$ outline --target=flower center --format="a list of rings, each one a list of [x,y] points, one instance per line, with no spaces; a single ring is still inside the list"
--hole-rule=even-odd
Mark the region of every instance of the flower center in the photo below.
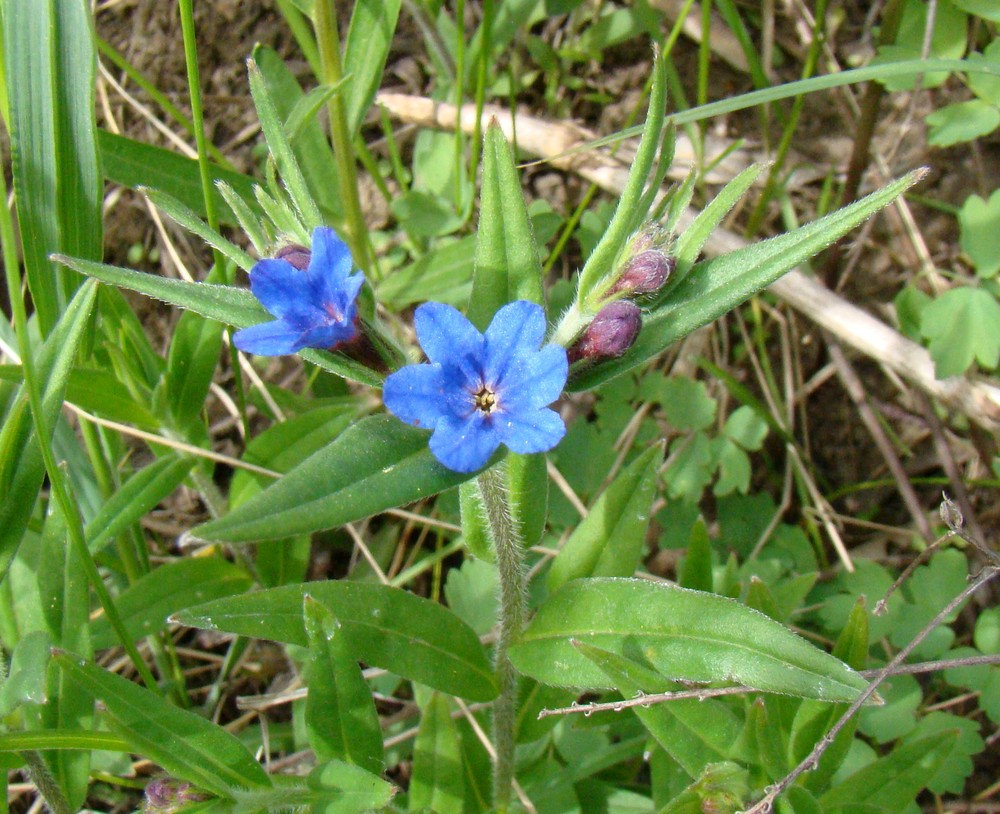
[[[475,408],[487,415],[493,414],[497,406],[497,401],[496,394],[485,385],[482,385],[478,391],[473,396],[473,401]]]

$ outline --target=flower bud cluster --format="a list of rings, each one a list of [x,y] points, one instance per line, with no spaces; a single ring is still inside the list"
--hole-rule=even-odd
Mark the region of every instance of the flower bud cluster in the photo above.
[[[568,351],[570,361],[597,360],[621,357],[634,343],[642,326],[641,311],[632,299],[659,291],[669,278],[676,266],[676,259],[663,250],[661,242],[653,229],[647,228],[634,235],[626,248],[624,260],[616,270],[617,277],[607,291],[607,296],[613,299],[599,309],[595,317]]]

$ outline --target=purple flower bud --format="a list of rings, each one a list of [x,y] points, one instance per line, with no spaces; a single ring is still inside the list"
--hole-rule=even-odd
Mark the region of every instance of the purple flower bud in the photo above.
[[[275,255],[275,259],[283,259],[299,271],[304,271],[308,268],[311,258],[311,251],[306,247],[296,244],[289,244],[280,248]]]
[[[610,290],[610,294],[621,293],[632,295],[640,295],[656,292],[664,285],[676,266],[676,259],[657,249],[646,249],[633,256],[626,265],[621,275]]]
[[[145,788],[145,804],[143,810],[144,814],[169,814],[187,803],[205,801],[206,796],[197,791],[190,783],[170,778],[153,779]]]
[[[634,343],[641,328],[641,309],[629,300],[620,300],[610,303],[602,308],[574,345],[568,351],[570,361],[574,362],[583,359],[594,359],[615,358],[624,354]]]

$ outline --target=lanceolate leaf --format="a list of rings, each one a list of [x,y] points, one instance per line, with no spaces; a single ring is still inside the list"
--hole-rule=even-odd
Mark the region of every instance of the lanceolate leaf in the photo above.
[[[167,191],[200,217],[205,217],[205,205],[197,159],[191,159],[171,151],[101,130],[97,133],[106,180],[134,189],[143,186]],[[253,193],[254,179],[213,165],[210,169],[213,179],[224,181],[238,193],[240,198],[252,208],[258,209]],[[224,222],[236,226],[237,220],[220,192],[213,190],[217,211]]]
[[[842,662],[810,644],[775,621],[729,598],[636,579],[594,578],[570,582],[548,598],[509,655],[518,671],[552,685],[595,688],[611,686],[607,676],[573,646],[577,640],[644,663],[670,679],[704,682],[729,681],[772,692],[827,701],[852,701],[866,685],[866,681]]]
[[[480,331],[485,330],[497,310],[507,303],[517,300],[527,300],[544,305],[541,270],[520,183],[510,150],[499,125],[494,122],[488,127],[484,140],[480,222],[477,239],[472,293],[467,317]]]
[[[102,255],[101,178],[94,135],[94,81],[96,62],[89,6],[84,0],[10,0],[4,7],[5,61],[9,106],[13,180],[27,281],[43,335],[50,333],[77,282],[53,266],[48,255],[60,250],[96,259]]]
[[[328,581],[285,586],[246,595],[213,601],[177,614],[175,621],[192,626],[306,646],[309,642],[303,620],[303,601],[306,594],[326,606],[340,624],[347,648],[360,660],[447,693],[478,701],[491,700],[497,693],[494,675],[484,649],[473,630],[448,609],[431,601],[396,588],[343,581]]]
[[[663,443],[647,449],[621,473],[596,502],[585,519],[576,528],[554,561],[549,573],[549,589],[554,590],[573,578],[596,576],[631,576],[639,561],[648,524],[650,510],[657,484],[657,471],[663,455]]]
[[[347,429],[334,442],[312,455],[279,480],[222,518],[197,527],[192,533],[203,539],[236,542],[256,542],[337,527],[441,492],[473,477],[475,473],[463,474],[447,469],[435,460],[427,444],[427,433],[404,424],[394,417],[383,414],[366,418]]]
[[[163,565],[140,578],[116,597],[115,603],[122,621],[133,640],[163,630],[170,615],[190,606],[198,605],[217,598],[243,593],[250,589],[253,581],[247,572],[238,566],[216,557],[192,557]],[[101,615],[91,622],[94,649],[115,647],[119,642],[106,616]]]
[[[101,700],[120,734],[130,745],[131,750],[149,758],[171,774],[221,796],[232,798],[243,789],[270,787],[271,783],[265,771],[236,737],[196,713],[178,708],[146,689],[69,653],[58,653],[54,659],[76,684]]]
[[[22,386],[0,432],[0,515],[0,580],[5,575],[19,545],[43,480],[44,466],[37,438],[33,436],[33,424],[26,392]],[[36,377],[44,383],[43,404],[46,426],[54,428],[59,415],[67,380],[77,348],[87,326],[97,287],[92,283],[79,289],[52,333],[40,349],[36,362]]]
[[[917,170],[863,199],[796,230],[699,264],[671,291],[664,302],[643,318],[643,328],[635,344],[619,359],[587,370],[572,378],[568,385],[569,390],[589,389],[653,358],[675,341],[734,308],[886,206],[923,176],[924,170]]]
[[[351,651],[339,622],[324,605],[307,594],[304,599],[304,622],[309,641],[309,657],[304,670],[309,692],[306,700],[305,723],[308,738],[318,761],[337,759],[347,761],[377,774],[384,770],[384,753],[381,729],[373,698],[355,656]]]
[[[196,462],[194,458],[180,458],[173,454],[168,454],[136,473],[125,482],[120,489],[105,502],[99,511],[87,525],[85,531],[91,553],[96,553],[119,534],[154,508],[181,483]]]
[[[462,814],[465,788],[460,743],[456,726],[450,715],[448,700],[436,692],[423,710],[421,722],[414,749],[413,773],[409,790],[411,810],[428,810],[444,814]]]
[[[238,328],[243,328],[273,319],[247,289],[208,283],[187,282],[77,258],[55,256],[55,260],[81,273],[106,283],[138,292]],[[381,377],[367,367],[342,355],[314,349],[305,349],[299,353],[304,359],[347,379],[372,386],[381,386]]]

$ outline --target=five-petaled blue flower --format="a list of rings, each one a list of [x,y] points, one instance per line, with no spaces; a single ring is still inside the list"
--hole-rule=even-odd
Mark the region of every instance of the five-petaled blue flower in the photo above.
[[[252,293],[276,319],[241,330],[234,334],[233,341],[241,351],[258,355],[292,354],[305,347],[330,348],[355,337],[356,299],[364,280],[362,273],[350,275],[353,262],[348,248],[329,227],[318,227],[313,231],[311,253],[307,268],[300,270],[287,260],[279,258],[261,259],[250,272],[250,284]]]
[[[515,301],[498,310],[484,336],[458,310],[440,303],[424,303],[415,312],[417,339],[431,363],[407,366],[390,375],[385,382],[383,396],[387,409],[406,423],[435,430],[430,439],[430,450],[443,465],[458,472],[472,472],[484,466],[501,443],[517,453],[537,453],[553,448],[565,434],[565,426],[558,414],[547,406],[558,398],[566,382],[568,366],[565,348],[551,344],[539,350],[547,326],[541,306],[527,301]]]

